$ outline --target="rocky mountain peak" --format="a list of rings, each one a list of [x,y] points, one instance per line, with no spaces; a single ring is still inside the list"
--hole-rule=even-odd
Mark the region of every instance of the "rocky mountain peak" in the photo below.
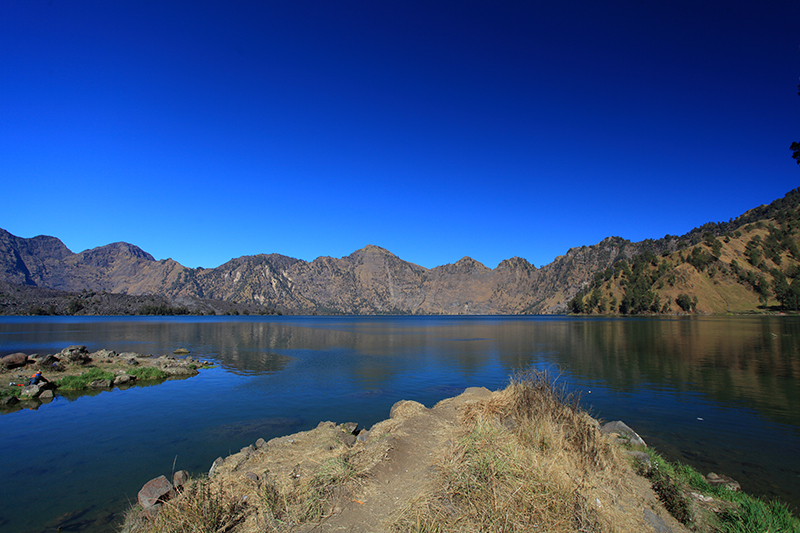
[[[153,256],[134,245],[123,242],[117,242],[111,244],[87,250],[77,254],[79,261],[85,264],[103,268],[107,268],[115,264],[122,263],[146,261],[144,262],[155,262]]]
[[[473,268],[484,269],[488,270],[488,267],[477,261],[468,256],[464,256],[464,257],[458,260],[454,265],[462,269],[467,268],[471,269]]]
[[[536,270],[536,266],[523,258],[515,256],[515,257],[501,261],[497,266],[497,270],[514,269],[532,270]]]
[[[369,244],[364,247],[351,254],[351,256],[358,255],[366,254],[377,255],[383,255],[387,256],[396,257],[392,252],[376,245]]]

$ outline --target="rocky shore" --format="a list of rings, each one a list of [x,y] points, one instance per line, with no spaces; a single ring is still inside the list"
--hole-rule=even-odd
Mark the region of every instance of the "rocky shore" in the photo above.
[[[196,375],[199,369],[210,364],[206,361],[195,360],[186,349],[178,349],[172,354],[158,357],[131,352],[120,353],[104,349],[91,353],[84,345],[72,345],[55,354],[34,354],[16,353],[3,356],[0,360],[0,412],[7,412],[25,408],[36,408],[51,401],[59,394],[79,394],[83,391],[93,391],[132,387],[139,381],[146,381],[187,378]],[[36,371],[41,371],[42,378],[36,384],[28,384]]]
[[[429,409],[414,401],[400,401],[391,408],[390,417],[367,430],[354,423],[321,422],[314,429],[265,441],[260,439],[236,453],[215,460],[207,473],[192,478],[184,471],[151,480],[141,488],[136,505],[127,513],[122,532],[179,531],[202,522],[207,529],[240,533],[272,531],[310,532],[461,531],[506,531],[498,526],[486,527],[503,516],[518,523],[508,531],[526,530],[538,524],[546,531],[686,532],[712,530],[713,516],[734,506],[718,496],[681,488],[672,496],[662,491],[664,465],[636,432],[620,421],[602,424],[558,401],[544,408],[526,405],[527,412],[548,411],[543,417],[520,414],[511,393],[472,387],[457,397],[444,400]],[[726,492],[739,490],[736,481],[711,473],[703,481],[709,485],[721,484]],[[690,514],[676,517],[671,507],[680,500]]]

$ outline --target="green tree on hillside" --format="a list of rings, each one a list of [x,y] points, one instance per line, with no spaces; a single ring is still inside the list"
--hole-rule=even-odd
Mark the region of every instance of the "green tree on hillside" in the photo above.
[[[773,291],[776,298],[784,309],[797,311],[800,306],[800,281],[796,278],[789,282],[783,272],[776,270],[773,274]]]
[[[692,305],[692,301],[690,297],[684,293],[680,293],[676,299],[676,302],[681,309],[685,312],[690,312]]]
[[[583,293],[579,292],[568,304],[570,309],[572,313],[578,314],[582,314],[585,309],[583,299]]]

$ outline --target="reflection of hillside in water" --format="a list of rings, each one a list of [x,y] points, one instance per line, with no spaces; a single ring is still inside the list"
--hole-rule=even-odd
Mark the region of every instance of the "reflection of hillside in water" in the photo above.
[[[47,343],[70,336],[70,342],[90,345],[90,349],[106,348],[159,355],[185,346],[195,358],[214,358],[236,373],[255,374],[282,372],[291,361],[319,352],[314,370],[328,365],[338,377],[361,383],[367,390],[385,387],[401,374],[430,372],[435,376],[447,372],[478,381],[488,365],[501,365],[507,374],[541,361],[550,361],[577,376],[602,382],[615,391],[631,392],[658,385],[674,390],[698,392],[723,402],[731,401],[756,409],[774,419],[800,425],[798,378],[800,374],[800,319],[796,317],[717,317],[674,319],[566,319],[562,317],[453,319],[328,317],[267,319],[241,317],[233,320],[129,321],[35,324],[37,345],[14,347],[14,351],[53,352]]]
[[[579,320],[537,325],[535,334],[528,338],[544,350],[558,353],[553,359],[576,375],[591,380],[601,381],[614,390],[629,392],[659,385],[675,390],[700,392],[722,402],[734,402],[757,409],[767,416],[797,425],[800,421],[796,407],[800,402],[796,380],[800,375],[800,320],[793,317],[728,317],[662,320]],[[513,341],[515,348],[508,350],[501,341],[500,350],[508,367],[517,367],[521,361],[513,355],[519,342]]]
[[[209,324],[199,331],[201,336],[209,335],[217,345],[222,363],[242,372],[255,373],[278,370],[293,358],[293,352],[304,353],[310,351],[329,352],[348,359],[346,363],[331,362],[347,372],[353,378],[374,387],[387,383],[399,374],[427,364],[442,364],[443,357],[451,371],[471,375],[476,373],[486,364],[487,356],[494,352],[490,339],[465,339],[458,336],[472,332],[471,328],[463,326],[445,327],[398,327],[397,323],[376,324],[352,322],[331,324],[320,327],[274,322]]]
[[[371,387],[384,386],[399,374],[439,365],[466,377],[474,377],[495,360],[510,373],[542,360],[551,360],[577,376],[603,382],[611,389],[629,392],[659,384],[678,391],[696,391],[723,402],[733,401],[795,425],[800,423],[800,414],[792,411],[800,402],[796,380],[800,375],[800,320],[793,317],[729,317],[681,319],[514,320],[413,323],[353,320],[309,325],[269,322],[242,322],[203,324],[186,336],[217,347],[222,363],[247,374],[282,370],[296,350],[331,351],[352,356],[338,370]]]

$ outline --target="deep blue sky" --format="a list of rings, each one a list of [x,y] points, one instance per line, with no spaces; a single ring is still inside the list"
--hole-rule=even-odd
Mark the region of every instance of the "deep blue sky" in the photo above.
[[[154,2],[4,0],[0,3],[0,227],[18,236],[54,235],[76,252],[118,241],[135,243],[159,259],[170,257],[189,267],[215,267],[236,256],[274,252],[308,260],[324,255],[342,257],[368,244],[383,246],[402,258],[429,268],[470,256],[493,269],[503,259],[520,255],[540,267],[575,246],[591,245],[612,234],[634,241],[684,233],[705,222],[727,220],[800,186],[800,168],[791,160],[790,143],[800,140],[800,1],[738,2],[703,1],[525,2],[414,1]]]

